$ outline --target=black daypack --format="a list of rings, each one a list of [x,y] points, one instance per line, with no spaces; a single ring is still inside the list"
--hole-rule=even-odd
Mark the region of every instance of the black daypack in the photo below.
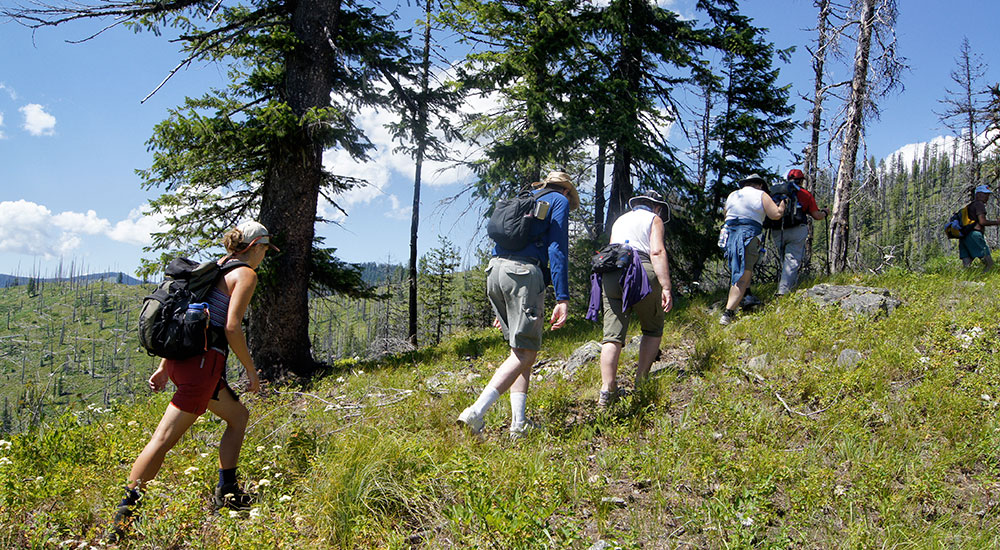
[[[786,229],[799,226],[807,222],[806,214],[802,206],[797,197],[798,186],[789,181],[786,181],[775,185],[770,188],[770,196],[777,205],[783,200],[787,200],[785,212],[781,219],[775,220],[766,217],[764,221],[763,227],[767,229]]]
[[[169,359],[184,359],[206,352],[219,336],[216,331],[209,330],[209,320],[207,315],[196,321],[189,320],[185,315],[190,304],[204,301],[210,291],[224,273],[237,267],[248,266],[245,262],[231,261],[220,267],[216,261],[200,263],[184,258],[176,258],[169,263],[165,270],[166,278],[153,293],[144,298],[138,325],[139,341],[149,354]]]
[[[592,273],[604,273],[616,270],[627,268],[633,260],[632,249],[627,244],[619,243],[613,243],[603,247],[595,253],[591,260]]]
[[[548,219],[548,208],[543,214],[535,211],[540,198],[558,190],[552,189],[546,189],[537,193],[529,189],[525,189],[512,198],[500,200],[495,204],[493,212],[487,225],[487,234],[492,239],[502,248],[511,251],[518,251],[532,243],[531,224],[532,219]]]

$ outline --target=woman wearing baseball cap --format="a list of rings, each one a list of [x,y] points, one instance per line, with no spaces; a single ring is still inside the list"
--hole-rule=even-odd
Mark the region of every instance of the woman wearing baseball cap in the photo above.
[[[114,542],[126,535],[135,519],[135,509],[140,502],[145,485],[157,475],[167,453],[190,427],[207,409],[227,422],[219,447],[219,481],[214,493],[214,503],[217,508],[225,507],[235,510],[247,510],[255,499],[240,488],[237,481],[236,468],[249,416],[248,411],[224,378],[227,353],[231,349],[245,369],[250,393],[259,391],[260,383],[242,328],[242,320],[257,284],[256,270],[262,262],[268,250],[279,250],[271,242],[267,229],[256,221],[247,221],[226,233],[223,242],[228,254],[218,261],[222,272],[207,298],[210,329],[215,335],[205,353],[183,360],[163,359],[147,383],[153,391],[162,391],[170,380],[177,388],[153,435],[132,466],[125,496],[119,504],[113,521],[111,538]]]

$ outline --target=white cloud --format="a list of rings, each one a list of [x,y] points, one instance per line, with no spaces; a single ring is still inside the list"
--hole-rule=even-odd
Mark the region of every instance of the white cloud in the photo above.
[[[0,82],[0,90],[5,91],[9,96],[11,100],[16,101],[18,97],[14,89],[2,82]]]
[[[385,216],[392,219],[401,220],[411,220],[412,206],[402,207],[399,198],[393,194],[387,196],[390,202],[390,210],[385,213]]]
[[[0,202],[0,252],[4,252],[51,258],[66,255],[83,246],[85,237],[102,236],[117,241],[135,245],[143,245],[151,242],[150,233],[162,228],[163,221],[161,217],[147,215],[148,207],[144,206],[130,212],[127,219],[113,224],[106,219],[99,217],[93,209],[83,213],[69,211],[54,213],[43,205],[23,200]]]
[[[164,216],[160,214],[150,214],[148,207],[144,206],[130,211],[126,219],[118,222],[107,232],[107,236],[114,241],[140,246],[151,244],[152,240],[151,234],[155,232],[161,232],[167,229]]]
[[[3,114],[4,113],[0,112],[0,127],[4,126],[3,125],[4,117],[3,119]],[[3,131],[1,129],[0,131],[0,139],[4,139],[6,137]]]
[[[18,109],[24,116],[24,123],[22,128],[29,132],[32,136],[54,135],[54,130],[56,123],[56,118],[45,111],[43,106],[38,104],[28,104]]]

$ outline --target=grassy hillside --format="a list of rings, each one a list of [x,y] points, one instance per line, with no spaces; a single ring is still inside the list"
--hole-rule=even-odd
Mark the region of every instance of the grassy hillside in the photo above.
[[[1000,343],[1000,275],[960,271],[956,262],[938,262],[939,272],[920,274],[894,271],[878,276],[837,279],[888,288],[905,303],[887,319],[852,318],[834,307],[822,308],[793,294],[726,328],[716,325],[715,295],[680,300],[668,319],[659,374],[607,413],[593,408],[600,378],[594,361],[566,380],[544,364],[529,396],[529,412],[544,428],[518,443],[506,440],[507,397],[488,415],[485,442],[472,439],[454,427],[454,417],[474,398],[507,350],[494,331],[465,333],[438,346],[379,363],[341,362],[336,372],[306,388],[268,388],[262,396],[244,396],[252,415],[240,471],[248,486],[261,494],[261,503],[248,514],[213,514],[207,500],[216,477],[216,447],[223,428],[210,414],[197,424],[168,457],[159,479],[151,485],[136,538],[124,546],[144,548],[588,548],[600,539],[622,548],[941,548],[994,548],[998,543],[1000,359],[993,351]],[[158,394],[129,405],[87,408],[0,443],[0,547],[74,547],[98,540],[134,458],[148,438],[170,396]],[[563,359],[585,341],[599,337],[597,326],[575,318],[565,330],[547,333],[541,360]],[[863,358],[855,365],[837,361],[844,349],[857,350]],[[624,355],[622,375],[629,380],[634,355]]]

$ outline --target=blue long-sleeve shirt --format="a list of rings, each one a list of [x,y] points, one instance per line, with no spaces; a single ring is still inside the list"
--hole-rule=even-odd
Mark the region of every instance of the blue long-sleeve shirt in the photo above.
[[[520,250],[509,250],[495,244],[493,256],[517,256],[538,259],[543,268],[547,265],[550,272],[556,300],[568,300],[568,227],[569,201],[561,192],[549,192],[539,200],[550,203],[547,220],[532,220],[531,234],[537,237],[524,248]],[[536,196],[545,191],[535,191]]]

